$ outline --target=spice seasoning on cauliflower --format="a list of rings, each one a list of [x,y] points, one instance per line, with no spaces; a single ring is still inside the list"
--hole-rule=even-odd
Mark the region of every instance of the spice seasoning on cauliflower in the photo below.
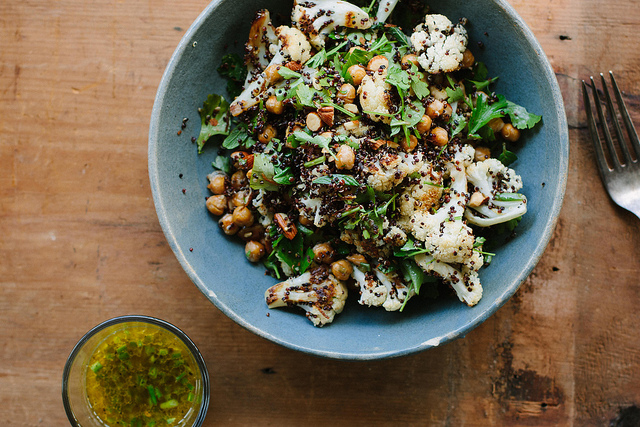
[[[529,129],[541,119],[492,91],[485,66],[476,62],[468,48],[464,19],[454,26],[445,15],[427,15],[410,36],[394,25],[380,25],[388,20],[398,0],[382,0],[373,11],[340,0],[294,1],[291,26],[273,27],[267,10],[257,12],[245,48],[246,79],[242,92],[229,105],[220,95],[210,95],[200,111],[203,129],[197,144],[200,150],[210,135],[226,135],[220,146],[231,153],[217,155],[208,178],[211,194],[205,206],[218,219],[222,232],[244,240],[246,258],[251,262],[262,261],[270,274],[281,281],[265,291],[267,307],[300,306],[315,326],[327,325],[347,306],[348,292],[355,293],[358,304],[401,312],[407,304],[424,304],[423,294],[436,296],[439,288],[448,287],[463,302],[472,307],[483,297],[479,271],[494,256],[483,249],[491,243],[491,232],[503,228],[512,230],[526,211],[526,197],[519,193],[523,180],[509,166],[517,157],[510,149],[521,133],[503,132],[502,128]]]

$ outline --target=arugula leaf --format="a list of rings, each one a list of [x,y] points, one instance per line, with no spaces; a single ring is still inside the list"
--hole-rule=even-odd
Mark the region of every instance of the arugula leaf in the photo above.
[[[269,161],[269,156],[263,153],[254,153],[253,171],[250,180],[250,187],[255,190],[260,189],[264,189],[268,191],[277,191],[279,188],[278,184],[274,181],[274,176],[276,173],[274,165]]]
[[[203,107],[198,109],[199,114],[201,118],[201,128],[200,133],[197,139],[197,143],[198,153],[201,153],[205,143],[211,136],[219,134],[223,135],[227,135],[229,131],[229,124],[230,120],[229,113],[229,104],[222,96],[215,94],[209,94],[207,98],[204,102]]]
[[[274,169],[276,173],[273,177],[273,181],[281,185],[292,185],[292,178],[296,179],[290,167],[285,167],[287,168],[282,169],[276,166]]]
[[[213,167],[220,170],[226,172],[224,173],[230,174],[231,172],[231,161],[229,157],[218,155],[212,163],[212,167]]]
[[[402,258],[411,257],[420,254],[425,253],[429,253],[429,251],[423,247],[422,248],[418,247],[412,239],[408,238],[406,243],[400,248],[394,249],[394,256]]]
[[[353,176],[349,175],[337,174],[322,176],[317,178],[312,181],[312,183],[317,184],[323,184],[327,185],[331,184],[335,182],[343,181],[345,185],[354,186],[360,186],[360,184]]]
[[[394,40],[395,39],[399,44],[399,47],[410,47],[411,45],[408,38],[400,28],[395,26],[385,27],[386,32],[390,34]]]
[[[294,131],[293,136],[299,141],[310,143],[318,146],[325,149],[337,160],[337,156],[333,152],[329,146],[331,139],[318,135],[314,137],[302,131]]]
[[[486,125],[495,118],[502,117],[504,116],[504,110],[507,106],[507,102],[502,95],[497,95],[498,100],[490,105],[487,101],[487,97],[484,93],[480,92],[476,102],[476,106],[472,111],[469,121],[469,137],[471,138],[482,139],[478,132],[482,127]]]
[[[221,147],[228,149],[232,149],[236,148],[241,145],[248,148],[255,145],[256,141],[252,138],[248,132],[247,125],[243,123],[232,130],[224,140]]]
[[[223,56],[220,65],[217,70],[221,76],[227,79],[227,91],[230,97],[234,98],[241,93],[243,84],[247,74],[247,69],[239,55],[234,53],[230,53]]]
[[[277,69],[278,74],[284,79],[289,79],[300,78],[303,76],[297,72],[293,71],[288,68],[284,66],[282,66]]]
[[[514,126],[519,129],[530,129],[541,120],[541,116],[536,115],[528,112],[525,108],[514,103],[510,101],[507,101],[507,106],[505,111],[509,116],[513,125]]]
[[[503,143],[503,149],[501,153],[498,157],[498,159],[503,165],[508,166],[517,160],[517,155],[511,151],[507,150],[506,145],[507,144]]]

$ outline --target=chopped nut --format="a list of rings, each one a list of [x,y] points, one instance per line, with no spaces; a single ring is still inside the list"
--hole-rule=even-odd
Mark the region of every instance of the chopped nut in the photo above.
[[[282,213],[277,213],[273,216],[276,223],[282,231],[284,236],[289,240],[291,240],[295,237],[297,233],[297,229],[294,223],[290,220],[286,214]]]
[[[313,132],[316,132],[320,130],[322,126],[322,121],[320,117],[317,113],[313,112],[312,112],[307,115],[306,120],[306,124],[309,129]]]
[[[290,61],[284,66],[292,71],[298,72],[299,71],[302,69],[302,65],[300,62],[294,61]]]
[[[317,113],[322,121],[323,122],[329,126],[333,126],[334,120],[334,107],[332,106],[325,106],[318,109]]]
[[[346,110],[354,114],[358,114],[359,112],[358,106],[357,105],[352,103],[348,103],[343,106]]]
[[[231,154],[230,157],[232,161],[234,168],[240,170],[249,170],[253,168],[254,155],[243,151],[236,151]]]
[[[489,197],[485,196],[480,192],[476,191],[471,196],[468,203],[468,206],[473,207],[478,207],[485,203],[487,203],[489,199]]]

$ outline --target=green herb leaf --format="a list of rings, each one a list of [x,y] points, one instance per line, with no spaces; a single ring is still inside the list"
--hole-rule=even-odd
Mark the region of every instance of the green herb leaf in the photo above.
[[[387,33],[398,43],[398,47],[411,47],[410,41],[408,37],[404,34],[400,28],[395,26],[385,27],[386,34]]]
[[[497,95],[498,100],[491,104],[488,103],[487,97],[484,93],[480,92],[476,102],[476,106],[472,111],[469,121],[469,137],[472,138],[482,139],[478,132],[482,127],[486,125],[495,118],[502,117],[504,116],[504,110],[507,106],[507,102],[502,95]]]
[[[297,79],[302,77],[300,73],[293,71],[288,68],[284,66],[280,66],[277,70],[278,74],[284,79]]]
[[[263,153],[254,153],[253,171],[250,180],[250,187],[255,190],[262,189],[269,191],[277,191],[279,187],[277,183],[273,180],[276,173],[274,165],[269,161],[269,156]]]
[[[212,163],[213,167],[222,171],[228,174],[232,173],[231,172],[231,161],[229,157],[218,155]]]
[[[201,118],[201,128],[200,133],[197,139],[197,143],[198,153],[201,153],[205,143],[211,136],[219,134],[223,135],[227,135],[229,131],[229,104],[222,96],[215,94],[210,94],[204,102],[203,107],[199,109],[199,114]]]
[[[514,103],[510,101],[507,101],[507,106],[505,112],[510,116],[511,122],[516,128],[521,129],[530,129],[541,120],[541,116],[536,115],[528,112],[525,108]]]
[[[318,135],[316,136],[312,136],[302,131],[297,131],[292,134],[299,141],[313,144],[325,149],[336,159],[337,159],[336,155],[333,152],[329,146],[332,139]]]
[[[416,246],[415,242],[410,238],[409,238],[405,244],[400,248],[394,248],[394,256],[402,258],[411,257],[419,254],[426,253],[430,253],[427,249]]]
[[[498,159],[503,165],[508,166],[517,160],[517,158],[518,158],[516,154],[506,149],[506,144],[503,143],[503,149],[501,153],[498,157]]]
[[[359,183],[353,176],[340,174],[331,175],[319,177],[313,180],[312,183],[316,184],[320,184],[329,185],[333,183],[342,183],[346,185],[353,186],[359,186]]]
[[[241,57],[235,53],[225,54],[222,58],[221,64],[217,70],[221,76],[227,79],[227,91],[230,97],[234,98],[241,93],[243,84],[247,74],[247,70]]]

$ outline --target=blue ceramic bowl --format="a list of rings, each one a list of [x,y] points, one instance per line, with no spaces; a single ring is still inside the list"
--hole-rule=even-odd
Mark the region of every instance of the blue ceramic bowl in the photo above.
[[[158,90],[151,118],[149,141],[149,169],[154,201],[161,226],[173,251],[192,281],[218,308],[237,323],[260,336],[292,349],[330,358],[363,360],[405,355],[434,347],[463,336],[487,319],[513,295],[538,262],[552,234],[564,196],[568,162],[568,132],[563,103],[554,73],[534,35],[505,0],[477,0],[468,2],[436,0],[429,1],[432,12],[445,14],[454,22],[463,17],[468,18],[470,42],[477,59],[486,64],[492,76],[499,75],[495,91],[543,117],[543,123],[525,134],[517,151],[519,159],[513,166],[523,178],[529,211],[519,225],[517,237],[499,249],[491,265],[479,273],[485,294],[477,306],[469,308],[454,297],[435,300],[412,300],[403,313],[360,307],[353,297],[332,324],[320,329],[313,327],[300,311],[266,308],[263,292],[277,280],[264,275],[264,267],[246,262],[242,243],[224,235],[203,204],[208,193],[206,178],[217,150],[212,146],[200,156],[190,138],[199,133],[200,122],[197,110],[209,93],[225,93],[226,82],[216,73],[221,57],[230,51],[241,54],[254,11],[264,8],[288,18],[293,1],[214,0],[186,32],[169,63]],[[178,136],[183,118],[189,118],[185,130]],[[482,42],[483,48],[477,48],[476,42]]]

